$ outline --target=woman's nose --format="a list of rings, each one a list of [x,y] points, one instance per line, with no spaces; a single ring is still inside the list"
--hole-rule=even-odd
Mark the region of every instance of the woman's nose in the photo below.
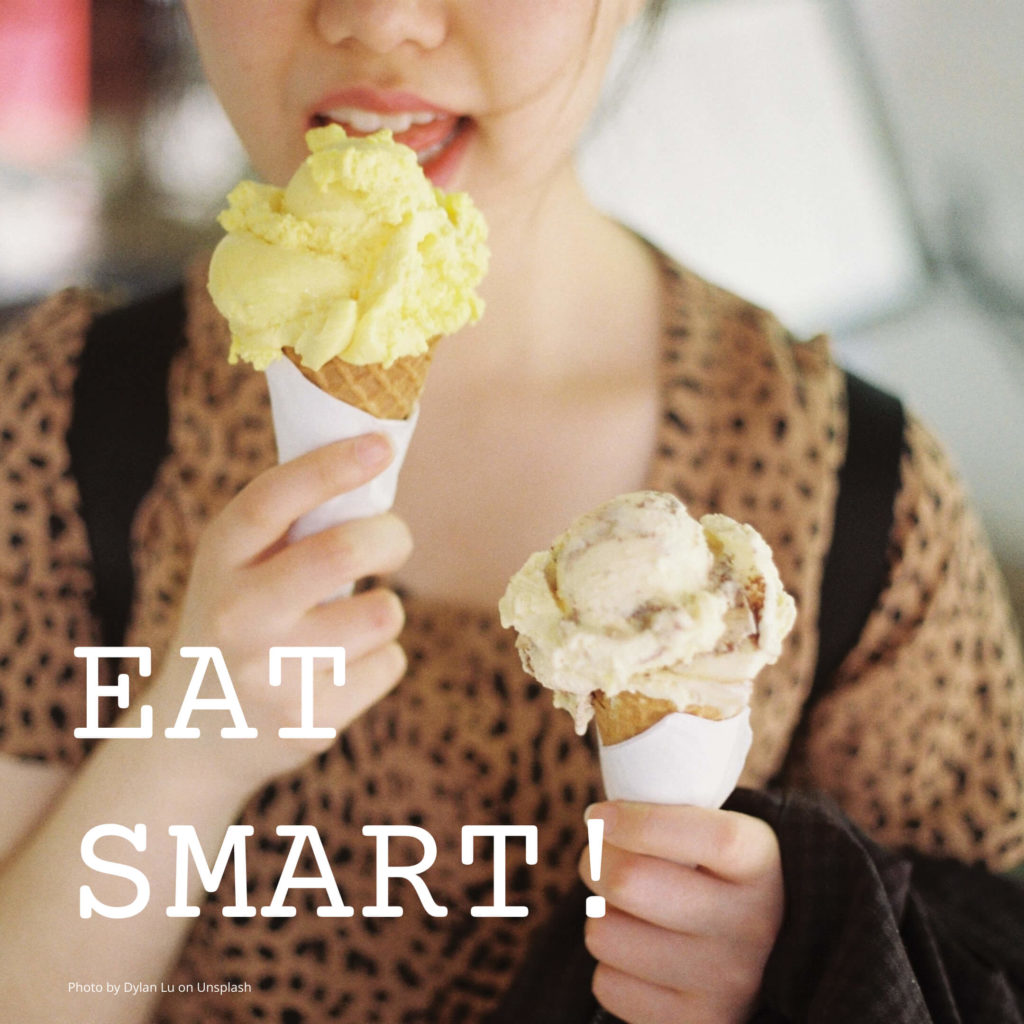
[[[333,45],[354,41],[377,53],[388,53],[405,44],[412,44],[423,49],[433,49],[444,40],[447,30],[446,0],[319,0],[316,16],[316,26],[322,37]]]

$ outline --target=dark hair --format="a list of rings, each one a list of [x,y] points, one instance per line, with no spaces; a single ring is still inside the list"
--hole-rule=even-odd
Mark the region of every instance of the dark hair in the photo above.
[[[634,38],[632,50],[624,66],[620,71],[620,78],[615,91],[621,93],[627,88],[629,83],[646,59],[650,50],[655,44],[661,27],[666,18],[672,0],[647,0],[637,26],[639,30]]]
[[[642,16],[642,22],[641,37],[645,45],[650,45],[657,35],[661,25],[665,19],[671,0],[647,0]]]
[[[648,0],[645,7],[644,13],[644,17],[652,29],[658,25],[663,17],[670,0]]]
[[[588,133],[594,133],[605,119],[611,116],[637,74],[642,68],[656,39],[672,0],[646,0],[643,11],[634,23],[635,31],[622,64],[614,71],[610,82],[606,83],[601,100],[587,129]]]

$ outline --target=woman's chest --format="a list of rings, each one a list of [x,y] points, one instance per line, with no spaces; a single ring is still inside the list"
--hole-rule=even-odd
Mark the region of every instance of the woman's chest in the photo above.
[[[647,380],[613,381],[537,396],[511,393],[455,408],[427,402],[401,477],[395,510],[408,521],[416,546],[412,557],[397,578],[419,593],[485,605],[497,602],[509,577],[533,550],[544,548],[577,516],[612,495],[642,488],[648,481],[658,421],[657,388]]]

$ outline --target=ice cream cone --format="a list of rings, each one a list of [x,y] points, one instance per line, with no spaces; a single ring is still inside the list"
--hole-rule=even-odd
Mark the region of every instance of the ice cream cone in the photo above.
[[[211,256],[208,285],[212,299],[229,323],[231,341],[228,359],[249,361],[257,370],[267,370],[284,353],[321,390],[379,419],[400,420],[411,416],[429,364],[432,339],[453,334],[479,319],[485,305],[476,290],[487,269],[486,223],[466,193],[440,191],[425,175],[414,153],[385,130],[362,137],[348,137],[339,124],[313,128],[305,135],[310,152],[284,188],[247,180],[234,187],[219,220],[226,232]]]
[[[525,670],[554,692],[555,703],[571,713],[580,736],[596,712],[603,743],[615,744],[646,731],[668,716],[718,723],[732,719],[749,706],[753,679],[764,665],[776,662],[795,619],[795,602],[784,590],[768,544],[753,528],[716,513],[693,519],[676,496],[665,492],[643,491],[617,496],[578,518],[544,551],[534,552],[512,578],[499,604],[502,624],[517,629],[516,642]]]
[[[433,339],[429,344],[427,352],[421,355],[400,357],[387,369],[381,364],[355,365],[339,358],[330,359],[320,370],[313,370],[304,365],[294,349],[287,347],[282,351],[300,370],[306,378],[331,396],[381,419],[404,420],[410,416],[422,392],[437,339]]]
[[[720,709],[712,705],[688,705],[681,709],[671,700],[650,697],[638,692],[628,691],[609,696],[602,691],[596,691],[593,697],[594,716],[603,745],[611,745],[622,742],[645,731],[669,714],[681,712],[710,720],[719,721],[725,717]]]
[[[720,720],[713,720],[694,714],[669,714],[628,742],[607,743],[603,738],[598,746],[602,777],[607,798],[665,804],[684,804],[711,808],[721,806],[737,784],[752,742],[749,707],[739,713]]]

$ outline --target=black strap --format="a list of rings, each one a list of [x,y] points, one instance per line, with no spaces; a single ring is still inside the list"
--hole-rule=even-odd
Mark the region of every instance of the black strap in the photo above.
[[[134,588],[130,533],[135,511],[153,482],[158,467],[167,454],[169,418],[167,388],[170,360],[184,342],[184,292],[181,285],[138,303],[97,316],[88,330],[73,393],[73,410],[67,437],[72,472],[78,484],[82,512],[93,560],[94,582],[94,608],[101,623],[103,644],[112,646],[121,645],[128,623]]]
[[[839,474],[833,537],[824,568],[820,599],[818,660],[810,703],[804,714],[828,692],[841,662],[855,645],[889,575],[889,541],[893,525],[894,504],[900,481],[900,464],[904,446],[905,416],[901,401],[852,374],[847,374],[848,439],[845,460]]]
[[[894,519],[894,505],[900,482],[900,464],[904,446],[905,414],[901,401],[849,372],[846,376],[847,418],[847,443],[844,463],[838,475],[832,539],[823,569],[818,622],[819,650],[813,682],[784,761],[769,785],[783,785],[793,763],[802,755],[814,708],[834,687],[839,666],[856,645],[889,575],[889,545]]]

